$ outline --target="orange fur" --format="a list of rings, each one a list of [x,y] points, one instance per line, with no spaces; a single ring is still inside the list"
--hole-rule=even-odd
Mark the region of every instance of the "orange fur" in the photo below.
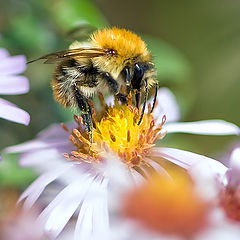
[[[151,61],[151,55],[148,51],[145,43],[140,37],[133,33],[127,30],[114,27],[114,28],[99,30],[91,35],[91,45],[94,47],[104,49],[112,49],[116,51],[116,55],[112,57],[113,56],[104,56],[100,58],[96,58],[92,60],[95,66],[108,72],[109,72],[116,80],[123,68],[127,65],[132,65],[137,62],[147,62]]]
[[[97,47],[105,49],[112,49],[116,50],[118,55],[123,57],[130,58],[135,57],[141,55],[146,56],[149,54],[147,50],[145,42],[138,36],[135,34],[127,30],[114,27],[115,28],[100,30],[96,31],[91,37],[92,41],[92,44]]]

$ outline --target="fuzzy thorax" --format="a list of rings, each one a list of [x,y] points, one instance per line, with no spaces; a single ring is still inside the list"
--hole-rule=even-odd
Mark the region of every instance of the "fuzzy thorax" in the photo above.
[[[123,68],[127,65],[132,65],[137,62],[148,62],[151,60],[151,56],[147,49],[145,42],[141,38],[135,34],[125,29],[111,28],[112,29],[97,30],[91,37],[91,44],[95,47],[105,49],[112,49],[117,52],[115,56],[105,56],[101,58],[96,58],[93,60],[95,65],[101,69],[105,69],[106,71],[111,73],[113,77],[117,78]]]

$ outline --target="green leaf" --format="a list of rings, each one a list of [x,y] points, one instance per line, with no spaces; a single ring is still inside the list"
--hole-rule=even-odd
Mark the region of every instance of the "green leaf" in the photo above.
[[[50,11],[52,19],[58,26],[61,29],[68,32],[70,30],[78,26],[79,23],[87,23],[97,28],[101,28],[105,26],[106,26],[107,22],[101,13],[97,8],[93,2],[94,1],[86,0],[71,0],[67,1],[63,0],[57,0],[59,1],[54,1],[54,7],[53,7],[49,5],[49,1],[46,1],[46,5],[49,6],[48,9]]]
[[[36,177],[36,175],[31,169],[25,168],[21,168],[18,164],[18,159],[17,155],[5,155],[7,156],[2,156],[2,159],[0,163],[0,187],[7,186],[13,186],[17,188],[21,188],[23,189],[29,185]]]

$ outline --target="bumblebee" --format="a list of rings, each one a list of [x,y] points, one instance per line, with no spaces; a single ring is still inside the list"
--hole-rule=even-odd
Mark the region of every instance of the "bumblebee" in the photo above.
[[[137,108],[140,108],[141,96],[143,93],[143,103],[141,115],[138,124],[140,124],[145,110],[148,92],[151,87],[155,87],[155,95],[152,107],[152,111],[155,104],[157,93],[157,80],[154,78],[156,74],[151,55],[147,49],[145,42],[137,35],[127,30],[114,27],[95,31],[91,36],[87,45],[76,41],[70,45],[69,50],[48,54],[30,62],[42,59],[45,59],[45,63],[58,63],[51,82],[53,93],[55,100],[65,107],[79,108],[86,130],[91,134],[93,125],[92,123],[91,108],[87,100],[97,92],[109,92],[115,95],[118,100],[125,104],[127,103],[127,97],[130,92],[135,96],[135,103]]]

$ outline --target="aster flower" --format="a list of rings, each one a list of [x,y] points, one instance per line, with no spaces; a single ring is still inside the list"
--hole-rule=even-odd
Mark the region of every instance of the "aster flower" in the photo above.
[[[0,94],[6,95],[10,95],[21,94],[28,92],[29,86],[28,80],[26,77],[17,75],[25,71],[26,67],[26,59],[23,55],[15,56],[9,56],[9,53],[4,49],[0,49]],[[0,99],[0,117],[8,120],[26,125],[28,125],[30,120],[29,114],[23,110],[17,107],[13,104],[1,98]]]
[[[209,162],[200,162],[196,164],[190,172],[194,178],[199,184],[203,196],[209,196],[209,192],[212,193],[209,198],[216,199],[219,206],[223,209],[226,216],[232,221],[240,224],[240,148],[235,148],[232,152],[229,160],[228,167],[220,163],[216,166],[214,162],[210,167]],[[205,187],[208,182],[208,188]],[[212,189],[209,191],[209,186]]]
[[[163,239],[167,239],[167,237],[174,237],[178,239],[192,239],[207,228],[209,227],[209,223],[208,218],[211,211],[211,205],[200,196],[194,187],[194,183],[187,174],[179,170],[171,171],[172,180],[164,176],[154,174],[151,179],[126,192],[123,194],[120,203],[121,207],[120,211],[127,221],[132,220],[129,224],[134,228],[134,231],[140,235],[144,234],[146,236],[142,239],[155,239],[149,235],[155,235]]]
[[[166,178],[165,176],[153,175],[150,180],[132,188],[119,196],[118,209],[120,217],[118,215],[118,228],[120,225],[122,234],[120,238],[116,238],[119,234],[116,229],[112,230],[112,238],[117,239],[139,239],[143,240],[152,239],[190,239],[205,240],[226,239],[235,240],[239,239],[240,234],[239,223],[239,194],[240,180],[239,175],[240,149],[236,149],[231,156],[230,167],[228,168],[220,164],[215,165],[216,161],[211,163],[206,161],[197,163],[189,172],[191,176],[177,169],[170,171],[172,179]]]
[[[33,210],[29,211],[24,211],[16,206],[16,202],[19,196],[18,192],[12,189],[2,188],[0,191],[0,239],[3,240],[46,240],[50,238],[43,237],[40,228],[40,226],[35,224],[35,220],[37,215],[37,211]]]
[[[105,171],[106,162],[120,161],[124,168],[122,179],[128,179],[130,184],[151,176],[154,171],[169,177],[168,172],[161,166],[162,158],[187,169],[199,161],[217,162],[204,156],[181,150],[170,148],[155,147],[156,142],[164,137],[171,123],[167,123],[165,114],[157,111],[157,107],[153,114],[148,113],[144,114],[141,125],[136,125],[139,114],[138,110],[130,105],[122,106],[117,103],[112,107],[107,105],[100,94],[102,111],[93,111],[94,128],[93,133],[93,142],[91,143],[83,125],[81,117],[75,116],[75,123],[55,125],[40,133],[36,139],[20,145],[8,148],[6,152],[21,152],[20,162],[21,166],[32,166],[42,174],[21,196],[20,201],[24,200],[24,207],[29,208],[34,204],[47,186],[56,180],[62,183],[63,188],[53,200],[40,215],[38,219],[39,223],[45,225],[45,230],[55,238],[59,235],[69,220],[76,212],[78,216],[74,235],[74,239],[109,239],[108,196],[109,189],[113,182],[112,177],[115,167]],[[221,128],[214,129],[214,122],[203,122],[195,123],[196,129],[192,128],[189,132],[198,133],[201,126],[207,126],[200,133],[213,133],[234,134],[239,133],[239,129],[234,125],[223,121],[219,122]],[[155,114],[159,115],[157,119],[153,118]],[[163,101],[160,93],[159,98]]]

